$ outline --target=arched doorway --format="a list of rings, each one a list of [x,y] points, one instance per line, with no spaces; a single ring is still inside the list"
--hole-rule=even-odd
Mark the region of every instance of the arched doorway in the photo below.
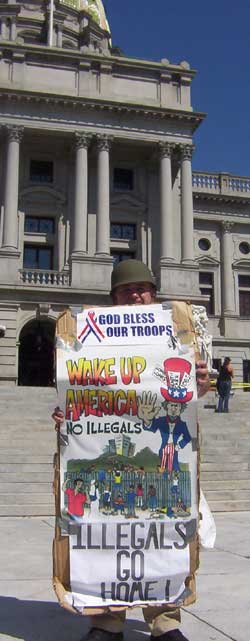
[[[20,334],[19,341],[19,362],[18,385],[29,386],[40,386],[45,387],[54,385],[54,347],[55,325],[52,321],[46,320],[34,320],[27,323],[23,328]]]

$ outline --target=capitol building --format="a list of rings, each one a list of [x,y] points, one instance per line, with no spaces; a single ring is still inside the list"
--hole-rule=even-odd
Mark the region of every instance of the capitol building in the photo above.
[[[0,325],[6,328],[0,340],[0,383],[53,386],[53,347],[56,318],[67,306],[109,305],[110,278],[113,262],[128,257],[142,259],[155,275],[159,301],[166,299],[184,299],[206,306],[212,335],[215,367],[227,355],[231,356],[237,380],[250,381],[250,178],[215,173],[192,171],[193,135],[206,115],[192,110],[191,87],[195,73],[185,59],[174,65],[166,57],[158,62],[129,58],[112,45],[110,29],[101,0],[56,0],[49,2],[38,0],[2,0],[0,7],[0,106],[1,116],[0,193],[1,197],[0,240]]]

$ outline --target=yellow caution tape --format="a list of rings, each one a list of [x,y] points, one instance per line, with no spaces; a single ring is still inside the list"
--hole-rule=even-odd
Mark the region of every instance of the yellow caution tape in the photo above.
[[[232,389],[241,388],[250,388],[250,382],[239,382],[237,381],[232,383]],[[217,380],[210,380],[210,388],[212,388],[216,387]]]

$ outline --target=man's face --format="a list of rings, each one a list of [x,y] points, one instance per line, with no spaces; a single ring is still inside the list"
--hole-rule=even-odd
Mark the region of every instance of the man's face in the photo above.
[[[179,403],[169,402],[167,408],[167,415],[170,417],[175,417],[173,418],[180,416],[181,412],[181,404]]]
[[[78,480],[76,484],[75,489],[76,492],[80,492],[82,487],[82,481],[80,480]]]
[[[147,305],[153,303],[155,300],[155,289],[151,283],[143,282],[138,283],[133,283],[121,285],[116,288],[112,294],[114,305]]]

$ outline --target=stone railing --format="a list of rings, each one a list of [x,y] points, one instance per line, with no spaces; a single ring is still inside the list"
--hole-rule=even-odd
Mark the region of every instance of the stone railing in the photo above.
[[[246,177],[241,177],[230,175],[232,174],[203,172],[194,171],[192,176],[193,192],[194,193],[204,192],[225,195],[239,196],[246,197],[246,193],[250,195],[250,178]]]
[[[69,6],[77,10],[80,10],[81,8],[81,1],[79,0],[59,0],[59,3],[63,5]]]
[[[52,287],[65,287],[69,286],[69,274],[66,272],[59,272],[50,270],[28,269],[29,268],[19,270],[20,275],[20,279],[22,283],[30,285]]]

